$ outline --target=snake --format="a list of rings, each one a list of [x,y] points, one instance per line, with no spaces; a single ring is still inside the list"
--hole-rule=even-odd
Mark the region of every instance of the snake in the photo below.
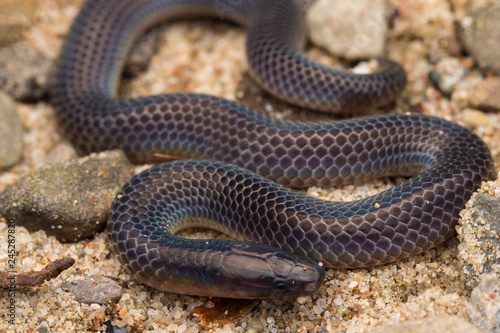
[[[249,71],[254,80],[272,95],[289,103],[334,114],[367,111],[392,102],[400,95],[406,84],[406,74],[402,66],[390,59],[378,59],[378,69],[366,75],[326,67],[309,58],[303,50],[306,41],[305,8],[299,1],[286,0],[89,0],[83,5],[68,34],[60,58],[52,98],[59,128],[81,154],[113,149],[122,149],[132,161],[158,163],[133,177],[117,194],[110,209],[107,230],[112,250],[131,277],[148,286],[171,293],[234,298],[281,298],[311,295],[321,288],[326,268],[362,268],[391,263],[426,251],[453,235],[460,211],[482,182],[493,177],[493,160],[486,144],[468,129],[443,119],[422,114],[391,114],[318,122],[281,119],[223,98],[195,93],[174,93],[134,98],[119,98],[117,90],[127,55],[135,42],[152,26],[171,20],[210,17],[243,25],[247,31],[246,48]],[[342,186],[394,175],[407,177],[403,182],[368,198],[346,202],[327,201],[312,197],[299,190],[312,186]],[[180,230],[195,227],[211,228],[227,234],[233,239],[189,239],[176,235]]]

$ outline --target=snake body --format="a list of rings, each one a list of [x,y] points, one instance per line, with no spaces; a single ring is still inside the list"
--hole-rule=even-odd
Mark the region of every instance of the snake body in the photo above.
[[[444,120],[424,115],[391,115],[325,122],[299,122],[277,119],[222,98],[197,94],[169,94],[131,99],[118,99],[116,92],[123,61],[133,42],[145,29],[164,20],[197,16],[224,17],[245,25],[247,30],[247,54],[251,75],[272,94],[292,103],[333,113],[341,113],[375,107],[393,100],[405,86],[406,76],[400,65],[388,60],[380,60],[380,70],[372,74],[358,75],[333,70],[315,63],[300,52],[305,39],[303,9],[291,0],[251,0],[232,1],[214,0],[90,0],[84,6],[71,29],[61,57],[53,101],[60,127],[81,153],[119,148],[137,161],[157,161],[158,154],[198,160],[177,161],[158,165],[135,176],[118,194],[109,214],[108,235],[112,248],[131,275],[141,282],[164,291],[209,296],[256,298],[308,295],[320,287],[325,272],[318,262],[327,267],[367,267],[400,260],[429,249],[452,235],[461,209],[481,182],[492,177],[493,163],[489,150],[479,137],[468,130]],[[369,198],[345,203],[322,201],[284,187],[332,186],[360,182],[388,175],[414,176],[403,183]],[[228,233],[241,241],[211,240],[190,240],[173,236],[179,229],[202,225]]]

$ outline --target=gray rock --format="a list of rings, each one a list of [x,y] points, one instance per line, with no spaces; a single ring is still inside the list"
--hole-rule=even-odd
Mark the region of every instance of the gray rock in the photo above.
[[[306,18],[309,31],[309,35],[313,43],[328,50],[333,54],[349,59],[357,59],[364,58],[379,57],[384,54],[386,36],[388,29],[388,8],[385,0],[370,0],[344,1],[319,0],[309,8]]]
[[[487,72],[491,70],[500,75],[500,45],[498,42],[500,39],[500,7],[497,2],[476,10],[470,12],[468,16],[461,20],[460,25],[459,34],[463,44],[467,50],[474,59],[480,68]]]
[[[61,289],[74,295],[76,301],[86,304],[106,304],[112,301],[112,302],[117,303],[121,298],[123,294],[121,286],[116,282],[109,278],[97,275],[80,275],[70,282],[67,280],[63,281],[61,285]]]
[[[0,149],[0,170],[7,168],[15,164],[22,157],[23,149],[23,134],[21,121],[16,111],[16,105],[9,96],[2,91],[0,91]]]
[[[110,207],[115,195],[121,188],[133,175],[132,166],[122,152],[113,151],[82,158],[78,160],[54,164],[37,169],[5,189],[0,195],[0,216],[15,218],[18,225],[26,227],[29,231],[44,230],[49,235],[53,235],[62,241],[77,241],[81,239],[91,237],[104,227]]]
[[[457,316],[445,316],[447,317],[442,317],[406,322],[401,322],[395,325],[390,325],[366,331],[368,333],[418,333],[441,332],[466,333],[482,333],[476,327],[462,318]]]
[[[459,239],[465,243],[463,247],[472,254],[469,259],[461,255],[460,257],[464,265],[464,273],[467,279],[467,283],[469,287],[477,287],[481,274],[500,271],[500,197],[494,197],[488,194],[478,193],[468,202],[468,209],[472,211],[472,221],[468,223],[467,227],[474,227],[473,230],[468,232],[467,236],[462,235],[460,231]]]
[[[467,312],[472,322],[485,332],[494,333],[500,333],[500,276],[494,273],[490,273],[481,275],[481,281],[478,286],[472,291],[470,303],[467,306]]]
[[[16,43],[0,49],[0,83],[0,88],[17,100],[30,102],[35,101],[47,96],[49,89],[48,85],[49,77],[52,67],[52,61],[36,50],[24,43]]]

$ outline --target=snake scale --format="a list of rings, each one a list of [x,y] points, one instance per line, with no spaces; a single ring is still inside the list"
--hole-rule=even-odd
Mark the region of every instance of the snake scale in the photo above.
[[[246,298],[262,298],[309,295],[320,287],[324,277],[323,266],[347,268],[368,267],[400,260],[427,250],[452,235],[461,209],[474,191],[493,174],[493,162],[487,146],[472,132],[448,121],[424,115],[393,114],[338,121],[308,122],[281,120],[221,98],[198,94],[168,94],[130,99],[118,99],[116,92],[125,57],[132,44],[147,28],[166,20],[218,15],[244,25],[247,30],[246,51],[251,74],[270,93],[286,101],[305,107],[338,114],[369,109],[393,101],[406,85],[406,75],[402,67],[393,61],[380,59],[380,69],[372,74],[360,75],[334,70],[313,62],[302,53],[305,35],[303,7],[291,0],[88,0],[75,20],[62,53],[53,96],[53,101],[60,128],[81,153],[120,148],[136,161],[157,162],[159,153],[186,159],[157,165],[135,176],[118,194],[109,212],[108,237],[113,250],[131,275],[140,282],[164,291],[197,295]],[[367,199],[339,203],[320,200],[290,189],[312,186],[334,186],[361,182],[388,175],[414,176],[400,184]],[[239,241],[186,239],[173,235],[180,229],[199,226],[212,228],[229,234]]]

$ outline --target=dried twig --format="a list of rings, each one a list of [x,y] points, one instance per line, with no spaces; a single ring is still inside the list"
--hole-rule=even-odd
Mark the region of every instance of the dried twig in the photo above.
[[[48,263],[42,270],[38,271],[31,271],[15,275],[4,271],[0,271],[0,288],[10,288],[13,284],[17,286],[30,287],[39,285],[46,281],[56,277],[63,271],[68,268],[72,266],[76,261],[72,258],[64,258]]]

